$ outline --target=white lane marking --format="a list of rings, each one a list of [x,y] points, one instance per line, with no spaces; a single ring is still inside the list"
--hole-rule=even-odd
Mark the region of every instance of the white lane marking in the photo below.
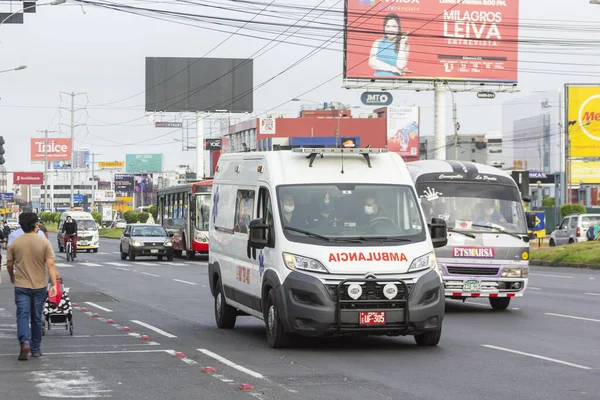
[[[530,357],[539,359],[564,365],[569,366],[580,369],[591,370],[592,368],[568,362],[547,357],[529,353],[519,351],[501,347],[490,345],[481,345],[482,347],[511,353]]]
[[[85,304],[87,304],[91,306],[107,312],[113,312],[113,310],[109,309],[99,305],[92,302],[85,302]]]
[[[66,268],[70,267],[74,267],[74,265],[70,264],[60,263],[56,263],[54,264],[58,267]]]
[[[105,264],[113,266],[122,267],[129,267],[132,265],[130,264],[115,262],[106,262]]]
[[[89,267],[102,267],[102,264],[87,262],[83,262],[82,265]]]
[[[101,255],[108,255],[111,253],[99,252],[96,254]]]
[[[186,265],[184,263],[170,262],[165,262],[166,265],[177,266],[182,266]]]
[[[141,321],[136,320],[132,320],[130,321],[144,327],[162,335],[169,338],[177,338],[177,336],[171,334],[165,331],[153,326]]]
[[[600,293],[584,293],[585,295],[596,296],[600,296]]]
[[[88,370],[73,370],[69,371],[63,370],[56,370],[54,371],[34,371],[29,374],[33,376],[32,380],[40,396],[44,397],[75,398],[80,398],[82,397],[89,398],[110,397],[112,390],[103,388],[103,385],[92,376],[88,374]]]
[[[538,276],[547,277],[558,278],[573,279],[573,277],[571,276],[561,275],[543,274],[533,273],[528,274],[531,276]]]
[[[191,359],[187,357],[183,357],[179,359],[189,365],[198,365],[198,363],[194,360]],[[173,356],[177,356],[177,352],[173,350],[167,350],[167,353]]]
[[[18,326],[15,324],[0,324],[0,327],[12,327],[16,328]],[[5,309],[0,309],[0,310],[4,310]]]
[[[200,352],[228,366],[255,378],[262,379],[266,378],[261,374],[246,368],[235,363],[221,356],[206,349],[196,349]]]
[[[121,268],[119,267],[115,269],[125,271],[131,271],[131,269]]]
[[[146,272],[141,272],[141,274],[147,275],[149,276],[160,277],[160,275],[150,273]]]
[[[179,282],[191,285],[196,285],[196,283],[191,282],[183,280],[175,279],[172,280],[178,282]]]
[[[527,286],[526,289],[533,290],[541,290],[543,289],[535,287]]]
[[[549,313],[545,313],[546,315],[558,317],[573,319],[588,321],[595,322],[600,322],[600,319],[596,319],[581,317],[574,316],[561,314]]]
[[[168,350],[160,349],[154,349],[152,350],[121,350],[99,351],[93,351],[71,352],[43,352],[44,356],[50,356],[48,355],[57,356],[82,355],[92,355],[115,354],[142,353],[164,353]],[[14,352],[7,354],[0,354],[0,357],[14,357]]]
[[[161,264],[150,262],[140,262],[136,264],[142,265],[151,266],[158,266]]]

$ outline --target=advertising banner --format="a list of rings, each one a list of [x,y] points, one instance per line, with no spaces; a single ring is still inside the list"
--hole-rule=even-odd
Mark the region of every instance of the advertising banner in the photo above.
[[[134,209],[133,204],[133,197],[131,196],[127,196],[123,197],[117,197],[116,200],[114,209],[120,212],[121,214],[127,211],[130,211]]]
[[[116,192],[113,190],[98,190],[94,191],[94,201],[97,202],[115,202],[116,200]]]
[[[156,202],[156,192],[152,174],[142,174],[140,175],[135,175],[134,199],[135,207],[146,206],[150,206]]]
[[[133,210],[133,196],[135,184],[135,178],[133,174],[114,174],[115,194],[115,209],[122,212]]]
[[[504,82],[513,83],[517,81],[519,0],[499,1],[409,0],[384,1],[380,0],[345,0],[345,56],[344,77],[349,79],[429,81],[436,80],[478,82]]]
[[[162,173],[162,154],[127,154],[125,163],[126,167],[125,169],[127,173]]]
[[[419,129],[420,123],[419,106],[392,106],[387,108],[387,147],[389,152],[398,152],[401,156],[414,157],[420,157]]]
[[[267,116],[269,117],[261,118],[259,120],[260,128],[259,133],[262,134],[275,134],[276,132],[276,118],[273,116]]]
[[[47,143],[47,155],[49,161],[71,161],[71,138],[48,138]],[[31,138],[30,156],[31,154],[30,161],[45,161],[45,145],[44,147],[45,138]]]
[[[221,139],[206,139],[205,138],[204,143],[205,150],[212,151],[217,150],[221,150]]]
[[[102,206],[102,221],[112,221],[113,217],[112,216],[112,206],[108,205],[110,206]]]
[[[20,185],[39,185],[43,184],[44,176],[43,172],[13,172],[13,184]]]
[[[3,201],[14,202],[14,193],[0,193],[0,200]]]
[[[121,161],[105,161],[101,162],[98,162],[98,168],[101,169],[121,169],[125,167],[125,162]]]
[[[578,185],[583,182],[585,184],[600,184],[600,161],[587,162],[581,161],[571,161],[571,167],[570,180],[572,185]]]
[[[566,95],[568,130],[568,137],[570,141],[570,155],[572,158],[585,157],[598,157],[600,154],[600,85],[592,86],[573,86],[568,85],[565,91]]]

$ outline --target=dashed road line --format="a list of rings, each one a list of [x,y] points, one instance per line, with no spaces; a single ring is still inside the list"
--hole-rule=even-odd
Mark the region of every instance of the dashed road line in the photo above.
[[[573,279],[573,276],[560,275],[544,274],[534,273],[530,273],[529,276],[536,276],[547,277],[558,278]]]
[[[528,286],[525,288],[528,290],[542,290],[541,288]]]
[[[118,270],[127,271],[129,272],[133,270],[129,269],[117,267],[116,269]]]
[[[581,317],[574,316],[561,314],[549,313],[545,313],[546,315],[558,317],[573,319],[588,321],[593,322],[600,322],[600,319],[596,319]]]
[[[132,322],[139,325],[151,330],[164,336],[170,338],[177,338],[177,336],[171,334],[165,331],[146,323],[138,320],[131,320],[131,322]]]
[[[142,274],[155,277],[160,277],[160,275],[150,273],[146,272],[141,272],[141,274]]]
[[[99,305],[92,302],[85,302],[85,304],[87,304],[93,307],[97,308],[106,312],[113,312],[113,310],[109,309]]]
[[[105,262],[105,264],[113,266],[122,267],[130,267],[131,265],[131,264],[115,262]]]
[[[84,262],[82,263],[81,264],[88,267],[102,267],[103,265],[101,264],[89,262]]]
[[[183,280],[175,279],[172,280],[174,281],[187,284],[192,285],[196,285],[196,283],[191,282]]]
[[[584,295],[595,296],[600,296],[600,293],[584,293]]]
[[[501,347],[490,345],[480,345],[483,347],[487,348],[506,352],[525,356],[538,359],[568,366],[580,369],[588,370],[592,370],[592,368],[581,365],[568,362],[539,355],[519,351]]]
[[[200,352],[228,366],[246,374],[258,379],[266,379],[263,375],[259,373],[246,368],[237,364],[232,361],[225,358],[217,354],[206,349],[196,349]]]

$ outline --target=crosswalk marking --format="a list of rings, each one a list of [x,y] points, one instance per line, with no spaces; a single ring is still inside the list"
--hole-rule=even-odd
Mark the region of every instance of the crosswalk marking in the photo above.
[[[173,266],[182,266],[186,265],[185,263],[171,262],[165,262],[165,264]]]
[[[70,264],[60,263],[56,263],[54,264],[58,267],[66,268],[70,267],[74,267],[76,265]]]
[[[102,264],[87,262],[85,262],[80,264],[91,267],[102,267]]]
[[[132,265],[130,264],[115,262],[106,262],[105,264],[113,266],[122,267],[129,267]]]
[[[153,266],[157,266],[161,264],[149,262],[140,262],[136,264],[144,265]]]

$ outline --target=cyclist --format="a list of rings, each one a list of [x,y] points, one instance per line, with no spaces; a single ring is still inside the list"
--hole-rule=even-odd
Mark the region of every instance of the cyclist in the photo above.
[[[65,238],[64,241],[66,247],[67,240],[65,236],[70,236],[72,240],[73,259],[77,257],[77,232],[78,230],[76,221],[73,220],[71,216],[67,216],[65,223],[63,225],[62,232]]]

